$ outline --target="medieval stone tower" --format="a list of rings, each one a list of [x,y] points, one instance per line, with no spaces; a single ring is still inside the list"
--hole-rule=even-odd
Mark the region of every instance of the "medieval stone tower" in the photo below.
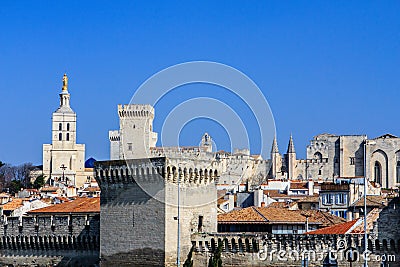
[[[81,186],[86,180],[84,165],[85,151],[85,144],[76,144],[76,124],[77,120],[76,113],[70,108],[70,95],[68,91],[68,78],[66,74],[63,75],[63,86],[60,95],[60,107],[52,114],[52,144],[43,144],[43,173],[50,182],[51,183],[58,186],[65,186],[70,185]]]
[[[100,244],[101,266],[176,266],[177,256],[183,262],[192,245],[191,236],[197,233],[213,233],[217,232],[216,187],[218,172],[212,169],[200,169],[194,168],[194,162],[181,162],[175,165],[176,160],[163,157],[158,158],[136,159],[105,161],[95,163],[95,177],[101,188]]]
[[[154,108],[150,105],[131,104],[127,105],[118,105],[118,113],[120,124],[120,131],[109,131],[110,147],[110,151],[111,159],[124,159],[143,158],[150,157],[150,148],[155,146],[157,142],[157,133],[153,132]]]

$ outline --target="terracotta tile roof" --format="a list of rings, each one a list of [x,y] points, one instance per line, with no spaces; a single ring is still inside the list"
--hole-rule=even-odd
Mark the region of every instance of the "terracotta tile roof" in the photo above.
[[[359,219],[355,219],[355,220],[338,224],[331,226],[323,228],[305,233],[306,234],[314,234],[316,235],[321,234],[325,235],[332,234],[330,235],[337,234],[347,234],[358,222],[359,224]]]
[[[277,208],[287,208],[290,206],[285,202],[274,202],[269,205],[266,207]]]
[[[74,200],[69,202],[65,202],[47,207],[34,210],[33,210],[27,213],[31,214],[52,213],[63,214],[68,213],[66,214],[73,213],[99,213],[100,211],[100,198],[96,197],[97,198],[78,198]]]
[[[23,206],[23,201],[24,203],[25,199],[19,198],[14,198],[16,199],[11,199],[13,200],[3,205],[3,210],[6,211],[12,211],[19,208]]]
[[[367,195],[367,206],[370,207],[381,207],[386,206],[387,201],[386,200],[383,196]],[[359,208],[363,208],[364,206],[364,197],[361,197],[361,198],[354,202],[351,206]]]
[[[308,188],[308,183],[306,182],[292,182],[291,181],[290,186],[291,191],[292,189],[297,190],[307,190]]]
[[[270,224],[275,224],[279,223],[284,224],[294,224],[299,223],[304,224],[307,216],[310,224],[317,224],[323,226],[323,227],[345,222],[345,220],[339,217],[330,214],[330,213],[319,211],[310,211],[290,210],[285,208],[263,207],[251,207],[238,210],[234,210],[225,214],[218,215],[218,223],[241,224],[257,223]]]
[[[300,203],[318,203],[319,201],[319,196],[309,196],[298,200],[297,202]]]
[[[269,197],[274,198],[288,198],[290,197],[286,194],[280,192],[280,190],[273,190],[267,189],[269,190],[263,190],[264,195],[269,195]]]
[[[378,220],[380,212],[380,209],[376,208],[372,209],[367,215],[367,233],[368,233],[373,229],[374,223],[375,222]],[[360,224],[361,225],[359,225],[353,229],[352,233],[356,234],[357,233],[364,233],[364,220],[362,220]]]
[[[84,189],[83,192],[97,192],[101,191],[100,188],[101,187],[88,187]]]
[[[61,188],[57,187],[44,187],[39,191],[44,192],[55,192]]]
[[[242,209],[236,210],[234,210],[224,214],[218,215],[218,222],[220,223],[224,222],[225,223],[266,223],[266,220],[258,213],[254,207],[251,207]]]
[[[346,220],[340,217],[334,215],[328,212],[326,212],[318,210],[305,210],[307,211],[302,211],[302,214],[305,216],[310,216],[315,220],[321,222],[323,227],[331,226],[336,224],[340,224],[341,223],[346,222]]]

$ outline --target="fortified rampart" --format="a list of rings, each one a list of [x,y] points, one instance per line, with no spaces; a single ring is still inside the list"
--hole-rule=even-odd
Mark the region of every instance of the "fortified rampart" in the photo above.
[[[87,266],[98,263],[99,255],[99,233],[100,225],[99,214],[94,215],[53,215],[45,216],[41,215],[21,217],[12,217],[0,220],[0,230],[2,234],[0,240],[0,265],[12,265],[16,266],[25,265],[37,265],[60,264],[61,266],[83,264]]]
[[[364,251],[364,237],[362,234],[354,235],[289,235],[269,234],[265,235],[261,234],[199,234],[193,236],[192,244],[195,246],[194,261],[194,266],[206,266],[210,257],[216,250],[219,242],[222,242],[222,258],[223,266],[232,267],[243,267],[264,266],[275,267],[284,266],[288,267],[309,266],[323,266],[323,262],[331,255],[331,259],[337,261],[338,266],[362,266],[364,262],[362,254]],[[370,252],[368,266],[374,267],[387,266],[400,266],[400,242],[396,244],[394,240],[378,239],[373,236],[368,236],[368,249]],[[305,265],[305,259],[307,259],[307,265]]]

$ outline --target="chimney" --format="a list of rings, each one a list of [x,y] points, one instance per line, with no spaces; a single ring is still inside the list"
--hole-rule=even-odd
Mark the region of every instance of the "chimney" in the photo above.
[[[314,194],[314,182],[313,180],[309,180],[308,183],[308,195],[311,196]]]

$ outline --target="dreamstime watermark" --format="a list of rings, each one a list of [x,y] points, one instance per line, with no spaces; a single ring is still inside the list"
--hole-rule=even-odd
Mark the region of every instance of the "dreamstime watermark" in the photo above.
[[[231,152],[235,148],[244,148],[249,149],[253,147],[253,154],[265,155],[269,152],[276,133],[274,117],[264,94],[252,80],[242,72],[230,66],[216,62],[202,61],[194,61],[175,65],[158,72],[145,81],[134,93],[127,107],[120,111],[121,123],[121,142],[131,144],[122,146],[122,153],[128,164],[132,154],[135,149],[146,152],[141,158],[150,158],[160,156],[169,156],[168,153],[177,153],[171,156],[181,160],[172,163],[172,167],[185,169],[186,173],[197,170],[200,176],[211,170],[215,172],[216,164],[202,153],[201,147],[188,152],[179,147],[179,138],[183,128],[191,122],[197,119],[207,119],[213,121],[225,130],[228,136]],[[150,133],[154,130],[148,125],[137,127],[136,123],[130,118],[138,116],[150,116],[148,122],[153,122],[155,112],[152,108],[164,100],[168,98],[169,110],[165,117],[161,129],[157,129],[160,150],[156,153],[152,150],[147,149],[149,140],[156,137]],[[197,96],[190,87],[185,85],[201,84],[214,86],[218,90],[225,90],[223,94],[230,94],[240,101],[251,114],[245,112],[233,103],[223,97],[207,96]],[[162,202],[169,201],[156,193],[164,187],[164,182],[155,180],[151,183],[142,183],[138,178],[137,183],[148,194]],[[136,136],[145,136],[143,144],[137,144],[133,141],[126,141],[132,136],[123,136],[136,127]],[[170,99],[167,97],[175,90],[179,90],[187,98],[183,100]],[[247,168],[241,168],[241,173],[237,175],[236,184],[241,183],[241,179],[245,174]],[[217,199],[203,198],[197,205],[207,204]],[[252,117],[257,127],[249,127],[246,123]],[[193,190],[193,196],[200,188],[185,187],[186,191]],[[153,162],[149,160],[149,164],[141,164],[146,168]],[[182,204],[192,206],[192,202],[186,202]],[[170,151],[166,147],[172,147],[178,148]],[[167,204],[175,205],[176,201],[172,199],[173,203]],[[204,182],[198,186],[207,186]],[[214,149],[219,144],[213,143]],[[144,150],[139,148],[143,145]],[[186,192],[187,196],[192,193]],[[217,170],[220,175],[221,170]],[[208,131],[204,129],[203,133]]]
[[[377,254],[367,250],[363,252],[351,247],[347,247],[347,244],[345,240],[341,240],[337,242],[337,249],[306,249],[302,250],[282,249],[268,249],[268,245],[264,245],[262,249],[260,249],[257,255],[260,261],[287,261],[294,262],[298,261],[317,262],[322,262],[326,261],[333,262],[366,262],[364,261],[373,262],[378,262],[382,263],[396,262],[396,256],[392,254]]]

